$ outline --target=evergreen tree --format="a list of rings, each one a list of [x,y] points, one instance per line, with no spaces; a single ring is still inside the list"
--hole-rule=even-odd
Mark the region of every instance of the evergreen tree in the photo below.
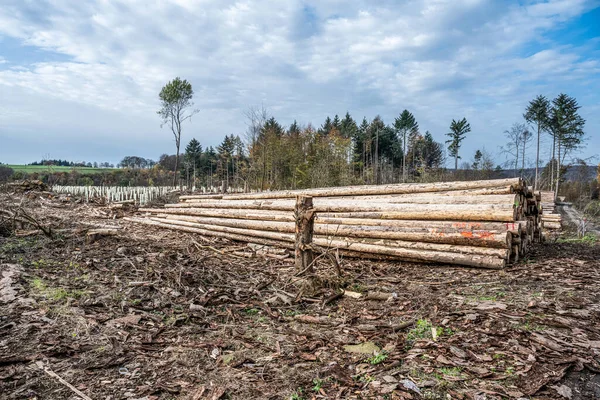
[[[331,119],[328,115],[324,123],[320,129],[319,128],[319,133],[322,135],[328,135],[334,127]]]
[[[358,128],[356,123],[348,112],[347,112],[345,116],[342,120],[340,124],[339,130],[342,137],[347,138],[355,138],[357,133]]]
[[[550,130],[557,141],[558,149],[555,196],[559,194],[559,187],[561,172],[561,166],[567,154],[576,149],[581,145],[584,134],[583,128],[585,124],[585,120],[579,115],[578,111],[580,108],[575,98],[562,93],[553,100],[553,104],[550,116],[550,120],[549,124]]]
[[[294,121],[290,126],[288,130],[288,135],[291,136],[298,136],[301,132],[301,131],[295,119]]]
[[[472,166],[472,169],[476,170],[480,170],[479,169],[481,165],[481,162],[483,155],[481,151],[482,150],[477,149],[474,155]]]
[[[450,144],[448,147],[449,153],[455,160],[455,172],[458,168],[459,151],[461,143],[464,139],[467,133],[471,131],[470,125],[464,117],[462,120],[458,121],[452,120],[450,127],[450,132],[445,135],[451,138],[445,142]]]
[[[538,190],[538,176],[540,141],[541,131],[548,129],[550,108],[550,104],[546,97],[542,95],[540,95],[533,99],[529,104],[524,115],[525,120],[530,123],[535,123],[537,126],[537,141],[536,160],[534,186],[534,190]]]
[[[339,133],[341,126],[341,124],[339,116],[336,114],[331,124],[332,126],[332,128],[335,128]]]
[[[405,109],[400,115],[399,117],[395,119],[394,126],[398,135],[401,139],[402,147],[402,181],[406,182],[407,177],[406,162],[407,138],[407,135],[415,136],[418,132],[418,124],[415,118],[409,111]]]

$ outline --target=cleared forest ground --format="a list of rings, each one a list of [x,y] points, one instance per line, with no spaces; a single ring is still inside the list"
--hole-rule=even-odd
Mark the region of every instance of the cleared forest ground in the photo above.
[[[54,239],[38,233],[23,237],[0,237],[1,286],[0,291],[0,399],[34,398],[71,399],[78,395],[46,371],[53,372],[92,399],[234,399],[289,398],[490,399],[513,398],[552,399],[588,399],[600,397],[600,283],[600,245],[592,243],[549,243],[536,245],[525,261],[501,271],[494,271],[436,265],[342,259],[342,277],[325,259],[317,268],[322,289],[311,293],[294,274],[294,265],[278,255],[247,257],[252,253],[242,244],[143,226],[110,217],[124,215],[106,207],[45,200],[33,196],[21,206],[43,224],[54,226]],[[93,225],[120,225],[119,234],[86,243],[86,231]],[[2,205],[19,199],[4,196]],[[339,288],[352,292],[341,296]]]

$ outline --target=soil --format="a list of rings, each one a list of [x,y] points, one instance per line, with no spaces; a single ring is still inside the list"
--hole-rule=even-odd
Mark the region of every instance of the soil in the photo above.
[[[76,399],[85,396],[94,399],[314,399],[380,399],[600,399],[600,245],[588,241],[539,244],[519,264],[497,271],[439,265],[341,259],[341,277],[328,258],[319,259],[314,277],[296,276],[291,255],[279,251],[134,224],[120,218],[137,210],[87,204],[31,192],[25,195],[2,194],[0,207],[32,216],[39,226],[52,228],[48,235],[34,225],[0,229],[6,236],[0,238],[0,399]],[[86,239],[88,229],[118,227],[117,234]]]

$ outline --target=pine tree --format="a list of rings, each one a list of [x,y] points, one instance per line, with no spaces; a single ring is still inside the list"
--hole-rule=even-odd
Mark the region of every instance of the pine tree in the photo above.
[[[458,168],[459,151],[461,143],[464,139],[467,133],[471,131],[470,125],[465,118],[459,121],[452,120],[450,127],[450,132],[445,135],[451,138],[445,142],[449,144],[448,149],[450,154],[455,160],[455,172]]]
[[[482,154],[481,150],[477,149],[474,155],[472,166],[472,169],[477,170],[475,171],[479,170],[480,167],[483,154]]]
[[[557,162],[555,196],[558,196],[561,170],[561,166],[566,155],[580,146],[582,142],[584,134],[583,128],[585,124],[585,120],[579,115],[578,111],[580,108],[575,98],[562,93],[553,100],[553,104],[550,116],[550,129],[556,139],[558,147]]]
[[[192,167],[194,181],[192,186],[195,186],[195,180],[198,169],[201,165],[202,151],[202,147],[200,143],[193,137],[188,144],[185,149],[184,158],[184,164]]]
[[[400,115],[399,117],[395,119],[394,126],[400,139],[401,136],[402,148],[402,181],[406,183],[407,175],[406,165],[407,145],[407,135],[415,136],[418,131],[418,124],[415,118],[409,111],[405,109]]]
[[[344,118],[342,119],[339,130],[342,137],[347,138],[355,138],[358,128],[356,123],[348,112],[347,112]]]
[[[294,120],[294,121],[290,126],[288,130],[288,135],[294,137],[294,136],[298,136],[300,133],[301,132],[296,120]]]
[[[538,178],[540,141],[541,131],[548,129],[550,108],[550,104],[546,97],[542,95],[538,95],[534,100],[531,100],[524,115],[525,120],[530,123],[535,123],[537,126],[537,140],[536,161],[534,185],[534,190],[538,190]]]
[[[333,128],[333,124],[331,119],[328,115],[324,123],[320,129],[319,128],[319,132],[320,134],[325,136],[329,134]]]
[[[339,133],[341,126],[341,124],[339,116],[336,114],[331,124],[333,129],[334,127]]]

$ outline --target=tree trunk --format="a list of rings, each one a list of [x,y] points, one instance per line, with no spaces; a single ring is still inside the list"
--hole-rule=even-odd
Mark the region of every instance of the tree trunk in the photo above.
[[[522,152],[521,161],[522,166],[520,176],[522,179],[524,171],[525,167],[525,160],[526,144],[526,140],[525,136],[524,136]]]
[[[539,157],[540,143],[541,127],[539,123],[538,122],[537,137],[537,142],[536,161],[535,174],[534,187],[534,191],[538,191],[538,181],[539,177],[538,173],[539,165]]]
[[[555,154],[555,150],[556,138],[555,134],[552,134],[553,139],[552,148],[552,155],[550,163],[551,177],[550,182],[550,186],[549,190],[552,191],[554,190],[554,172],[555,164],[554,166]]]
[[[556,164],[557,164],[556,178],[555,193],[554,197],[555,199],[558,197],[559,191],[560,182],[561,168],[561,141],[559,137],[558,142],[558,149],[557,160]]]
[[[179,143],[177,143],[176,148],[176,156],[174,174],[173,183],[173,187],[176,187],[177,185],[177,181],[179,156]]]
[[[376,135],[375,156],[375,167],[374,171],[375,171],[374,181],[377,186],[379,183],[379,153],[378,149],[379,141],[379,129],[377,129],[376,131]]]
[[[404,132],[403,137],[403,152],[402,156],[403,160],[402,171],[402,182],[405,183],[406,181],[406,132]]]

